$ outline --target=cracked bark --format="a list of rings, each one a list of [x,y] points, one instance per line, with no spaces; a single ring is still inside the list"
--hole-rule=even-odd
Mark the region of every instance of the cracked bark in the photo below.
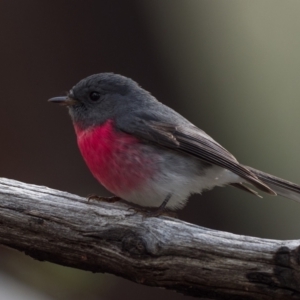
[[[85,198],[45,187],[27,184],[3,178],[0,181],[0,244],[19,250],[34,258],[93,272],[105,272],[117,275],[141,284],[163,287],[188,295],[206,299],[241,299],[245,300],[260,299],[300,299],[300,240],[281,241],[242,236],[201,227],[168,217],[147,218],[128,210],[128,206],[122,203],[108,203],[88,202]]]

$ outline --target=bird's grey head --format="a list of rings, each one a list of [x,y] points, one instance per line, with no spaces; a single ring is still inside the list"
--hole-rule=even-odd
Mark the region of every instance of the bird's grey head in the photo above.
[[[50,99],[49,101],[59,103],[68,106],[69,112],[74,123],[83,128],[93,126],[104,123],[106,120],[114,118],[118,114],[123,113],[125,114],[130,112],[135,107],[137,107],[136,102],[144,101],[148,98],[153,98],[134,81],[129,78],[119,75],[111,73],[100,73],[98,74],[92,75],[80,81],[71,89],[66,97],[58,97]]]

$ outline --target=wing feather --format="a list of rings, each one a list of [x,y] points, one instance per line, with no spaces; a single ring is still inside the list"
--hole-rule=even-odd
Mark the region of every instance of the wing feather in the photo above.
[[[222,167],[229,170],[243,178],[261,190],[271,194],[276,194],[275,192],[260,180],[259,180],[257,176],[248,169],[239,163],[234,156],[223,147],[215,141],[203,131],[190,123],[189,126],[183,125],[177,125],[166,123],[152,119],[147,119],[137,116],[131,120],[129,126],[126,126],[126,132],[130,133],[148,142],[164,147],[172,149],[191,155],[208,163]]]

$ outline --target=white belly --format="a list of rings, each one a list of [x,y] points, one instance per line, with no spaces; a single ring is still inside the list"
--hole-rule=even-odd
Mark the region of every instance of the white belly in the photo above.
[[[221,168],[221,167],[204,164],[198,159],[171,152],[161,160],[160,165],[159,172],[157,173],[144,184],[137,189],[128,194],[122,196],[123,199],[141,206],[152,207],[159,207],[167,196],[168,194],[172,195],[166,207],[173,210],[181,208],[185,205],[190,195],[196,193],[200,193],[204,190],[209,190],[216,186],[223,186],[230,183],[241,181],[239,176],[226,169]]]

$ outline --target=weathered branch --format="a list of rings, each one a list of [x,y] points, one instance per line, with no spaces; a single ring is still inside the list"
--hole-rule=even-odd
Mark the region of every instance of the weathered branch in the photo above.
[[[185,294],[207,299],[300,299],[300,240],[290,241],[280,241],[241,236],[200,227],[167,217],[147,218],[128,210],[127,205],[120,203],[108,203],[88,202],[83,198],[67,193],[40,186],[31,185],[7,179],[0,179],[0,243],[24,252],[34,258],[93,272],[108,272],[145,285],[165,287]]]

